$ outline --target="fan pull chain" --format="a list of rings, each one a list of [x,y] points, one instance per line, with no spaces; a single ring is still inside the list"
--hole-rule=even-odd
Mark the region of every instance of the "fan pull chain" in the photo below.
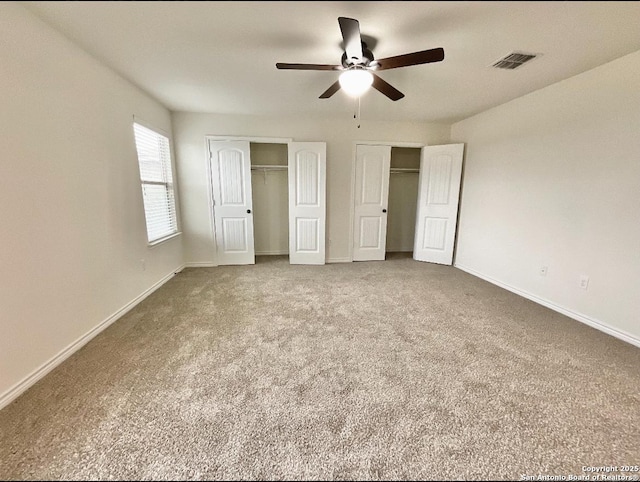
[[[354,107],[354,117],[357,121],[357,128],[360,128],[360,118],[361,108],[360,97],[356,97],[356,104]]]

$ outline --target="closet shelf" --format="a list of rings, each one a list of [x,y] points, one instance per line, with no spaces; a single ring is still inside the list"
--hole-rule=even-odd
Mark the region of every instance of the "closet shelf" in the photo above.
[[[391,168],[390,171],[390,173],[419,173],[419,168]]]

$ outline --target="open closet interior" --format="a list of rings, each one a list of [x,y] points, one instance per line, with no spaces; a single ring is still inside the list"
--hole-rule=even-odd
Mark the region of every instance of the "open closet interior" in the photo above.
[[[326,234],[326,142],[297,142],[287,139],[277,140],[218,138],[210,137],[208,141],[209,171],[211,183],[211,214],[214,248],[218,265],[255,264],[256,253],[266,255],[288,255],[290,264],[324,264],[326,260],[325,240]]]
[[[393,146],[372,143],[356,145],[355,161],[353,225],[353,261],[373,261],[386,259],[389,254],[397,255],[411,253],[413,260],[451,265],[453,258],[464,144],[452,144],[417,148],[412,146]]]
[[[255,251],[255,255],[289,255],[289,222],[288,189],[288,144],[250,142],[251,175],[251,185],[253,197],[253,220]]]
[[[387,255],[394,253],[413,253],[416,221],[416,212],[419,188],[419,177],[421,157],[421,148],[391,147],[387,221],[386,240],[386,251]]]

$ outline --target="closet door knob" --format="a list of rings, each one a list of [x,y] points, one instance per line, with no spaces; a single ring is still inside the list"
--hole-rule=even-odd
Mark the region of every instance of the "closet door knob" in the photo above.
[[[251,209],[247,209],[247,213],[250,214],[251,213]]]
[[[382,209],[382,212],[385,213],[387,212],[387,209]]]

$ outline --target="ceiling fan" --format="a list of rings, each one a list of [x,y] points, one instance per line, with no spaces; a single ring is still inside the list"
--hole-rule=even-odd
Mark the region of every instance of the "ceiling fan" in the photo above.
[[[340,16],[338,20],[344,43],[345,50],[343,54],[340,65],[288,63],[276,63],[277,69],[343,71],[338,80],[318,97],[322,99],[329,98],[341,88],[354,97],[358,97],[371,86],[395,102],[404,97],[404,94],[378,76],[372,71],[386,70],[409,66],[442,61],[444,57],[444,50],[440,47],[376,60],[367,45],[362,39],[360,33],[359,22],[355,19]]]

